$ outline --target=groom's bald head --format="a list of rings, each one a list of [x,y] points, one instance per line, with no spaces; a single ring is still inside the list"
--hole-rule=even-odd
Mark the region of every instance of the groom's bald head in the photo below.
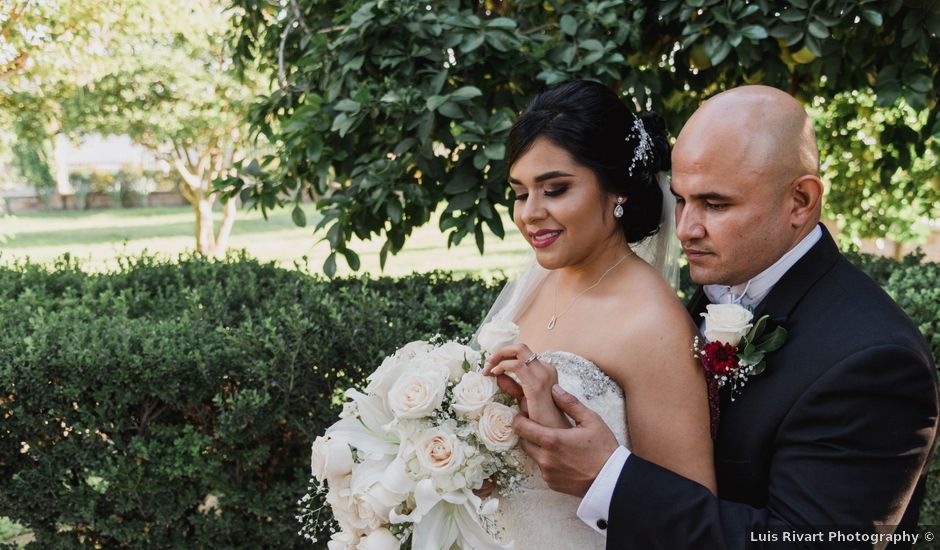
[[[701,283],[740,284],[763,271],[799,242],[819,222],[822,188],[819,173],[819,156],[812,122],[799,102],[784,92],[767,86],[744,86],[721,93],[704,102],[682,129],[673,150],[673,189],[678,199],[677,234],[687,252],[694,281]]]
[[[735,88],[721,93],[709,99],[694,113],[680,133],[674,151],[674,158],[694,162],[697,158],[706,156],[714,159],[716,155],[729,165],[776,182],[787,182],[803,175],[818,175],[819,167],[818,149],[812,122],[799,102],[789,95],[775,88],[757,85]]]

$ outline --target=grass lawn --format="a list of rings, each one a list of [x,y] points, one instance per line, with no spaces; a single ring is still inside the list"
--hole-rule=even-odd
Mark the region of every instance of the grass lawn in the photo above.
[[[74,211],[29,212],[0,217],[0,263],[6,264],[28,257],[34,262],[49,263],[66,252],[79,259],[86,269],[96,271],[107,270],[115,265],[114,257],[139,254],[145,251],[163,257],[174,257],[194,247],[194,215],[190,207],[168,208],[139,208]],[[384,274],[395,276],[440,269],[467,274],[492,275],[501,271],[510,274],[518,271],[528,261],[529,248],[507,217],[503,220],[508,235],[504,241],[487,232],[485,256],[477,251],[472,234],[461,245],[447,249],[446,236],[437,229],[437,220],[413,233],[402,252],[389,257]],[[319,241],[325,232],[314,235],[312,229],[319,217],[311,206],[307,206],[308,228],[299,228],[292,223],[288,208],[275,210],[266,221],[259,211],[242,210],[238,214],[230,241],[230,249],[243,249],[256,258],[289,267],[296,262],[306,263],[312,272],[320,272],[329,251],[327,243]],[[380,275],[378,256],[383,240],[356,241],[352,245],[362,259],[362,271]],[[338,274],[351,273],[341,257]]]

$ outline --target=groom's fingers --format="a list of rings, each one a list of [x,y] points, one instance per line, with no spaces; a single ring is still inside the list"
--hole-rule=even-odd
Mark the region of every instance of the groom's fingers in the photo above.
[[[552,397],[557,407],[575,421],[576,425],[580,425],[586,422],[591,422],[599,418],[597,414],[583,404],[573,394],[566,392],[560,385],[556,384],[552,387]]]
[[[546,427],[522,415],[517,415],[514,419],[512,425],[513,430],[523,441],[523,449],[538,462],[538,458],[526,444],[527,442],[538,447],[548,447],[554,445],[557,440],[556,429]]]

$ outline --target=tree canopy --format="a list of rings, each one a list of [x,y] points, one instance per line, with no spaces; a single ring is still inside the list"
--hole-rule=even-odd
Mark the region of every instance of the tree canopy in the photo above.
[[[50,156],[49,143],[55,134],[80,135],[86,133],[123,134],[162,155],[178,169],[185,182],[180,189],[195,209],[197,249],[205,253],[222,252],[235,214],[235,202],[226,205],[219,229],[213,228],[212,207],[218,195],[211,187],[212,180],[227,173],[245,152],[248,105],[260,88],[250,70],[242,70],[242,79],[235,72],[227,37],[231,22],[224,6],[213,0],[45,0],[32,3],[19,0],[16,25],[9,26],[25,37],[61,25],[57,9],[76,14],[69,28],[50,33],[50,38],[31,45],[20,39],[25,58],[0,76],[0,111],[12,124],[19,140],[31,150]]]
[[[574,78],[596,79],[621,91],[639,109],[653,109],[663,114],[673,136],[704,98],[742,83],[762,83],[782,88],[803,101],[816,118],[825,174],[831,180],[826,209],[850,236],[889,236],[906,241],[917,236],[915,221],[935,216],[940,184],[934,170],[940,145],[937,93],[940,62],[940,12],[930,0],[808,0],[766,1],[672,0],[668,1],[450,0],[423,3],[403,0],[231,0],[236,10],[236,56],[241,62],[258,61],[267,69],[277,88],[251,110],[251,127],[274,146],[249,175],[225,181],[227,192],[265,209],[309,196],[316,197],[332,253],[323,267],[334,273],[338,253],[356,270],[359,257],[348,247],[351,238],[385,238],[381,259],[400,250],[413,229],[429,222],[440,205],[445,205],[438,221],[452,245],[472,233],[481,252],[484,248],[484,226],[503,236],[499,207],[509,207],[504,144],[511,122],[536,92],[550,84]]]

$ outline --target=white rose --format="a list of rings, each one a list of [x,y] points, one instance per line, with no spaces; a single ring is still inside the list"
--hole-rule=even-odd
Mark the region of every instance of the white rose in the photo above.
[[[377,395],[383,398],[387,395],[388,390],[397,378],[402,368],[400,360],[396,356],[391,356],[385,358],[380,366],[374,372],[369,375],[367,379],[369,383],[366,388],[366,393]]]
[[[311,473],[321,483],[325,480],[332,480],[341,478],[351,473],[353,465],[353,459],[350,447],[346,442],[332,437],[319,436],[313,443],[311,449]]]
[[[383,528],[379,528],[365,535],[359,542],[358,550],[398,550],[400,546],[400,541],[387,529]]]
[[[429,415],[442,404],[446,388],[446,381],[442,379],[439,373],[415,371],[403,373],[392,386],[388,394],[388,405],[397,418],[421,418]]]
[[[454,400],[451,407],[460,415],[470,417],[477,417],[487,403],[491,401],[497,392],[498,388],[495,378],[490,376],[485,376],[478,372],[471,371],[464,374],[460,381],[453,389]]]
[[[496,402],[492,402],[485,405],[478,422],[477,434],[488,450],[495,452],[502,452],[507,451],[515,447],[518,441],[518,436],[512,431],[512,422],[517,412],[514,408]]]
[[[447,368],[448,376],[451,381],[458,381],[465,372],[463,366],[465,361],[469,362],[472,366],[479,364],[481,357],[479,352],[456,342],[450,341],[443,344],[431,352],[429,356],[430,360],[441,364]]]
[[[463,461],[463,449],[461,443],[455,434],[440,428],[432,428],[419,434],[415,444],[418,461],[422,467],[433,475],[441,475],[450,473],[458,467]]]
[[[705,321],[704,335],[707,340],[731,344],[736,346],[752,326],[751,321],[753,314],[745,308],[736,304],[712,304],[707,306],[707,312],[701,314]]]
[[[407,361],[412,359],[419,355],[427,353],[434,348],[432,345],[426,341],[413,341],[400,348],[394,353],[394,358]]]
[[[327,544],[328,550],[355,550],[360,541],[359,535],[345,531],[341,531],[332,535],[331,539]]]
[[[503,347],[517,343],[519,336],[519,328],[514,322],[503,320],[498,320],[487,323],[481,327],[477,340],[483,350],[490,354],[494,353]]]

